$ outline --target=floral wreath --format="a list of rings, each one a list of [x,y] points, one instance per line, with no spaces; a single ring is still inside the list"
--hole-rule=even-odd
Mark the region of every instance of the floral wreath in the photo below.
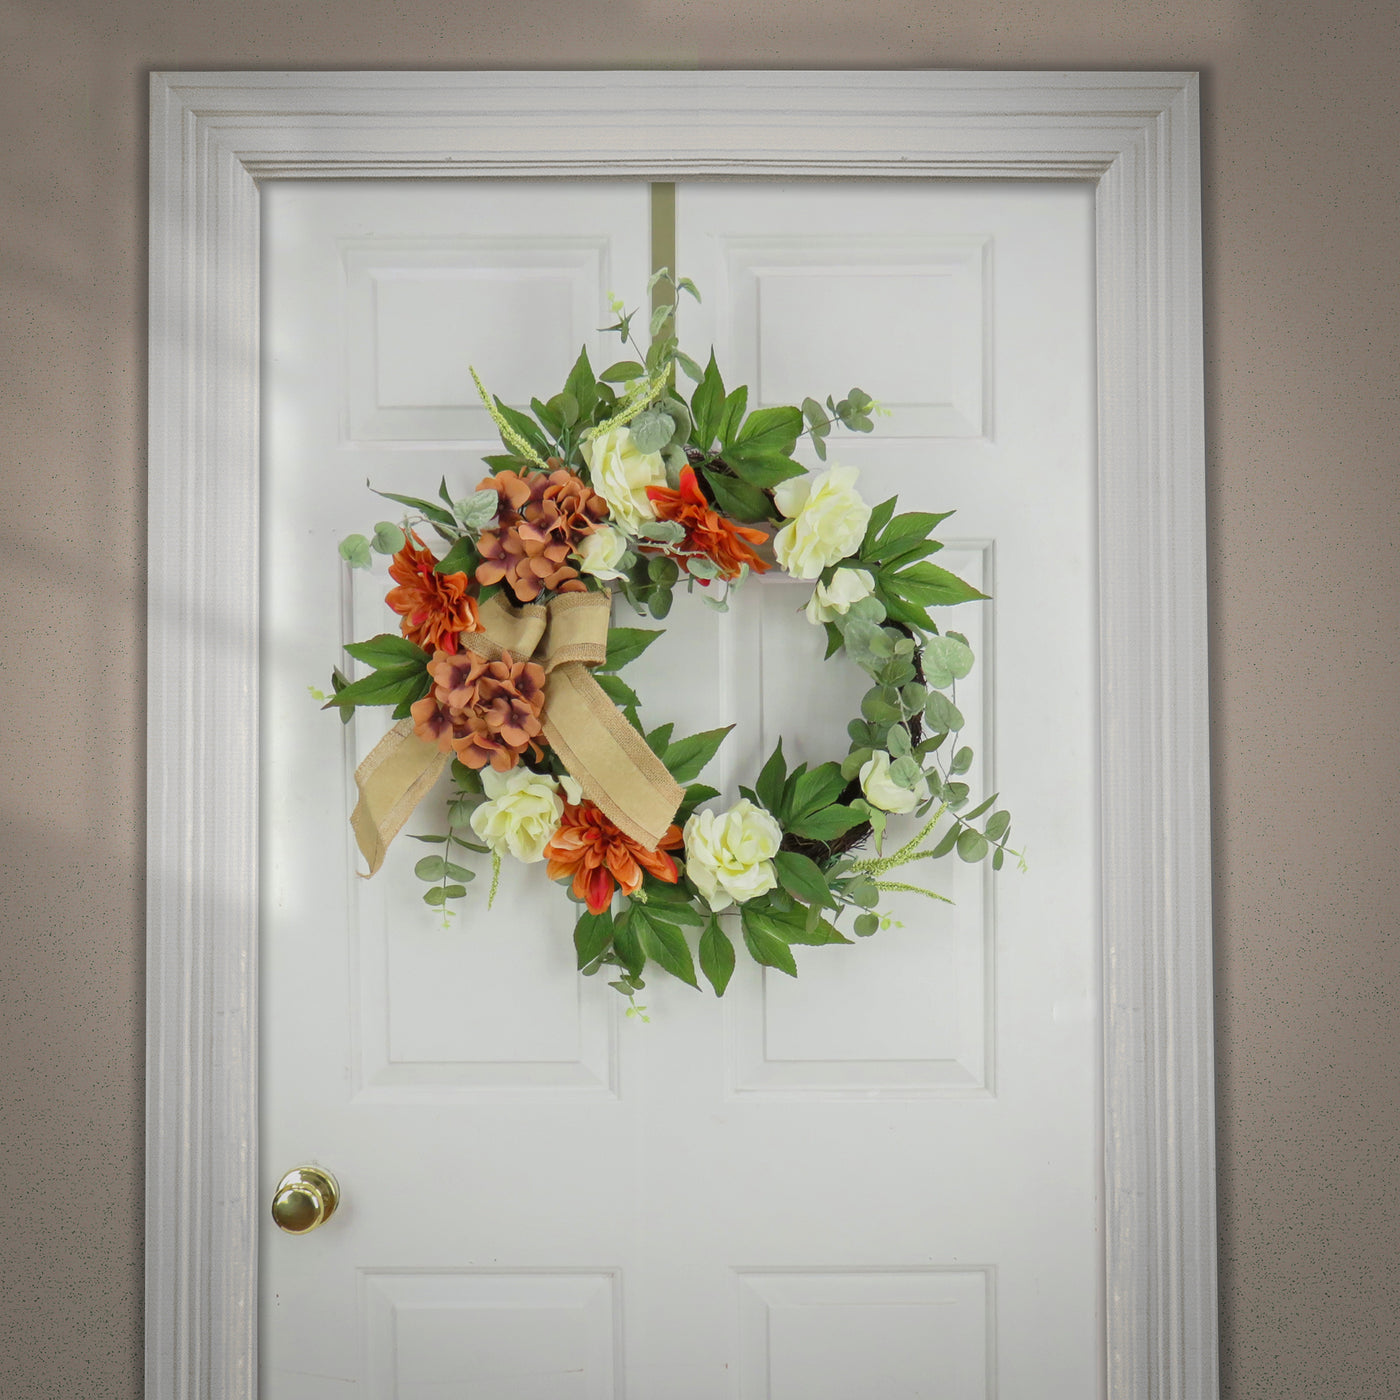
[[[400,618],[400,630],[345,647],[370,672],[352,682],[337,668],[325,707],[392,706],[395,725],[359,767],[352,827],[373,875],[412,810],[448,767],[454,787],[446,831],[412,838],[442,848],[414,866],[445,922],[475,876],[470,857],[490,856],[493,901],[503,858],[541,864],[579,908],[573,933],[579,969],[587,976],[606,968],[633,1013],[650,964],[698,988],[696,965],[721,996],[736,964],[732,920],[755,961],[796,976],[793,946],[851,942],[839,925],[864,938],[892,921],[876,911],[884,892],[940,893],[891,877],[902,865],[950,854],[1003,867],[1011,816],[991,797],[968,810],[971,760],[955,690],[975,662],[965,636],[937,629],[927,610],[987,596],[927,558],[942,548],[931,532],[951,513],[898,512],[895,496],[871,508],[856,491],[857,469],[832,464],[814,472],[792,456],[803,437],[823,463],[833,427],[869,433],[879,405],[859,388],[839,400],[748,410],[746,386],[726,390],[712,351],[705,369],[679,348],[673,300],[656,307],[644,355],[631,334],[632,313],[614,297],[612,331],[637,354],[595,374],[583,350],[560,393],[521,412],[477,386],[507,453],[484,458],[491,474],[460,499],[442,482],[438,502],[380,491],[408,514],[340,542],[341,557],[367,569],[375,552],[392,556],[387,604]],[[647,731],[624,671],[664,630],[610,625],[614,594],[643,616],[665,619],[680,584],[723,612],[730,591],[773,568],[814,585],[805,615],[827,633],[826,659],[842,651],[871,677],[844,756],[789,770],[780,741],[735,805],[715,811],[716,789],[696,781],[733,726],[677,737],[668,722]],[[886,822],[892,814],[924,818],[914,838],[883,855]],[[695,284],[661,269],[648,283],[696,297]],[[430,527],[445,544],[439,558],[418,533]],[[688,403],[677,389],[678,371],[696,384]]]

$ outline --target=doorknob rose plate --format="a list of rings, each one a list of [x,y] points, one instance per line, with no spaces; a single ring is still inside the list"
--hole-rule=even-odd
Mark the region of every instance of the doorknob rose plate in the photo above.
[[[339,1203],[340,1191],[337,1181],[329,1171],[313,1166],[302,1166],[287,1172],[279,1182],[271,1206],[272,1217],[279,1229],[292,1234],[305,1234],[321,1225],[333,1215]]]

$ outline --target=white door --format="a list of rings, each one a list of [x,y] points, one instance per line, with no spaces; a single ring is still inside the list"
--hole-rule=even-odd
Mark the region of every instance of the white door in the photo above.
[[[476,484],[495,437],[470,388],[469,363],[510,403],[556,391],[581,343],[600,367],[618,354],[601,334],[609,291],[637,303],[649,268],[648,190],[643,184],[271,184],[264,193],[266,422],[261,1182],[266,1202],[286,1169],[312,1162],[334,1171],[345,1194],[338,1214],[311,1235],[262,1237],[261,1392],[265,1400],[361,1395],[381,1400],[973,1400],[1077,1400],[1098,1393],[1101,1361],[1095,751],[1092,193],[1078,185],[691,185],[677,191],[677,262],[706,298],[683,306],[682,343],[703,356],[713,342],[728,383],[748,382],[751,406],[864,388],[891,410],[873,435],[832,439],[832,457],[860,467],[867,500],[899,491],[903,509],[958,510],[941,530],[947,564],[994,596],[956,614],[980,661],[959,703],[981,735],[972,785],[1003,791],[1029,871],[938,862],[921,875],[957,904],[896,895],[885,906],[899,925],[850,947],[801,949],[797,982],[742,961],[722,1003],[662,976],[642,994],[650,1021],[626,1018],[616,993],[575,973],[570,908],[537,868],[507,865],[493,911],[480,891],[448,930],[421,901],[411,867],[424,848],[401,837],[375,880],[358,880],[348,821],[352,769],[385,728],[366,710],[346,729],[311,700],[344,642],[391,628],[382,578],[342,568],[336,541],[397,512],[364,486],[422,495]],[[823,665],[800,583],[750,581],[726,618],[679,599],[666,638],[629,670],[649,718],[700,728],[739,721],[711,780],[731,795],[779,735],[798,757],[840,757],[862,679],[839,661]],[[442,807],[431,798],[405,832],[435,830]]]

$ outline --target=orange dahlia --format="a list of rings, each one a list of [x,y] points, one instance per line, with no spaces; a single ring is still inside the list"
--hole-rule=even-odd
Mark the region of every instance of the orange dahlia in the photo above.
[[[588,801],[565,807],[559,829],[544,848],[549,879],[572,877],[573,896],[585,901],[590,912],[597,915],[609,907],[616,885],[629,897],[641,887],[644,871],[666,883],[677,883],[679,875],[674,859],[665,852],[682,846],[682,831],[676,824],[669,827],[654,851],[646,848],[616,827],[594,803]]]
[[[654,505],[657,518],[681,523],[687,531],[683,548],[709,557],[720,569],[719,577],[726,580],[736,578],[745,564],[760,574],[772,567],[753,550],[752,545],[764,543],[768,538],[765,532],[735,524],[713,508],[702,493],[693,466],[687,465],[681,469],[679,490],[663,487],[647,487],[647,495]]]
[[[410,530],[401,550],[394,555],[389,567],[390,574],[398,586],[389,590],[385,600],[393,610],[402,615],[401,631],[406,638],[429,651],[456,652],[459,633],[481,631],[476,601],[471,594],[472,582],[466,573],[441,574],[436,571],[437,559]]]

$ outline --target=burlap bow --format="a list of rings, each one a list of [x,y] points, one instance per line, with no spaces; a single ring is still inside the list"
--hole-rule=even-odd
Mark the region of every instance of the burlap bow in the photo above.
[[[497,594],[480,607],[481,632],[459,634],[459,645],[491,661],[507,650],[516,661],[534,660],[546,670],[545,700],[541,717],[545,739],[583,791],[621,831],[650,850],[655,848],[673,819],[684,793],[634,728],[628,724],[587,669],[605,660],[611,601],[608,592],[559,594],[546,605],[513,606]],[[355,772],[359,796],[350,822],[372,875],[380,868],[390,843],[453,757],[416,736],[412,719],[398,721]]]

